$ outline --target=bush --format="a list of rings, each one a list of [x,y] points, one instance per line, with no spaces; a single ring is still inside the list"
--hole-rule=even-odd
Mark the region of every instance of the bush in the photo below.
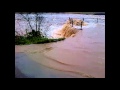
[[[27,37],[21,36],[15,36],[15,43],[16,45],[20,45],[31,44],[31,43],[36,44],[40,44],[47,43],[60,41],[66,39],[64,38],[54,39],[42,38],[39,36],[35,37],[31,36]]]
[[[16,36],[15,39],[15,44],[18,45],[30,44],[31,42],[26,38],[22,36]]]
[[[53,39],[43,38],[39,40],[39,42],[38,40],[36,44],[40,44],[45,43],[55,42],[60,41],[65,39],[65,38]]]
[[[31,30],[33,31],[28,33],[27,32],[27,37],[42,37],[41,33],[40,32],[40,31]]]

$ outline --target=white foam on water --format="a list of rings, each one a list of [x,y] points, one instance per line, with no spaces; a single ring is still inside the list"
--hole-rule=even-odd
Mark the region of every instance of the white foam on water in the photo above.
[[[105,15],[92,15],[76,14],[71,14],[55,13],[45,13],[41,15],[45,18],[45,21],[41,27],[43,30],[44,31],[45,31],[48,37],[50,37],[52,33],[56,30],[59,30],[66,21],[67,19],[68,21],[69,17],[78,19],[89,18],[98,18],[102,19],[98,21],[98,23],[96,21],[96,19],[85,19],[85,21],[88,25],[81,27],[84,28],[82,29],[87,28],[93,28],[97,26],[95,25],[100,24],[105,25],[105,20],[101,20],[104,19],[105,19]],[[30,32],[30,28],[27,23],[28,22],[23,21],[19,21],[19,24],[16,20],[15,23],[15,27],[16,31],[20,31],[24,33],[26,33],[25,30],[26,29],[28,29]],[[33,29],[35,29],[35,25],[34,21],[31,22]],[[19,17],[19,15],[15,14],[15,18],[22,18],[21,17],[21,16]],[[74,27],[79,29],[82,28],[79,26],[74,26]],[[47,28],[49,30],[46,30],[46,26]],[[31,15],[32,18],[34,15]]]

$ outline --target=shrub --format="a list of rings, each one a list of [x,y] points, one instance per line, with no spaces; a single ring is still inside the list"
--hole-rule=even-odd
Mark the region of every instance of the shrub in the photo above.
[[[15,40],[15,44],[18,45],[30,44],[31,42],[26,38],[22,36],[16,36]]]
[[[43,38],[39,36],[34,37],[32,36],[27,37],[21,36],[15,36],[15,44],[18,45],[31,44],[31,43],[36,44],[40,44],[47,43],[60,41],[65,39],[66,38],[53,39]]]

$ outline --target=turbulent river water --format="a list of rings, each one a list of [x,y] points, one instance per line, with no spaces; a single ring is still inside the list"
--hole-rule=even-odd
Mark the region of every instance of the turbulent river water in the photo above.
[[[105,78],[105,22],[95,23],[91,21],[91,23],[88,23],[88,26],[84,26],[83,29],[78,32],[75,37],[70,37],[62,41],[54,43],[42,44],[21,45],[16,45],[15,48],[15,65],[18,70],[19,69],[22,74],[19,73],[17,69],[16,71],[16,77],[22,77],[24,78],[25,76],[31,78]],[[63,17],[66,18],[70,16],[71,17],[77,18],[78,17],[82,18],[84,16],[85,18],[85,15],[68,14],[68,15],[64,14],[60,15],[54,15],[53,13],[53,15],[51,18],[55,17],[57,18],[54,19]],[[60,25],[58,25],[59,27],[55,27],[56,24],[55,24],[51,27],[59,29],[60,27]],[[95,16],[91,15],[90,17],[101,17],[99,16]],[[50,15],[47,15],[45,16],[50,18],[50,17]],[[105,19],[103,15],[101,18],[103,18]],[[60,24],[62,21],[61,19]]]

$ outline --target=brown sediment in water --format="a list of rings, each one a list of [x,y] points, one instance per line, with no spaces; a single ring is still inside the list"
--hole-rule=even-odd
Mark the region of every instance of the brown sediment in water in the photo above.
[[[71,37],[75,36],[75,34],[80,30],[78,30],[70,25],[71,24],[64,24],[61,30],[58,30],[58,31],[54,33],[53,37],[56,38],[67,38],[71,36]]]
[[[17,46],[15,47],[20,49],[21,47],[21,51],[20,52],[24,52],[33,60],[40,64],[49,68],[50,68],[61,71],[65,72],[72,76],[80,78],[87,78],[85,77],[93,78],[93,77],[84,73],[79,71],[78,69],[77,71],[78,67],[79,66],[70,65],[63,62],[58,61],[50,57],[47,57],[44,53],[51,51],[50,50],[50,48],[49,50],[45,48],[44,49],[38,49],[38,46],[41,48],[42,47],[43,48],[43,45],[40,45],[36,46],[38,45],[33,44],[31,45],[30,45],[27,47],[23,45],[19,46]],[[47,48],[49,47],[47,45],[46,44]],[[39,51],[36,50],[37,48],[38,50]],[[16,51],[18,52],[20,51]],[[32,48],[33,47],[35,48]],[[49,49],[50,47],[51,48],[50,46]]]
[[[57,32],[54,32],[52,37],[55,38],[63,38],[74,37],[75,35],[79,30],[73,27],[72,26],[70,22],[70,20],[67,20],[63,26],[60,30],[57,30]],[[82,26],[86,26],[88,24],[84,22],[81,20],[77,19],[73,19],[73,25],[77,26],[81,26],[81,22],[83,22],[82,25]]]
[[[93,28],[85,29],[82,31],[80,31],[73,37],[66,38],[64,41],[62,41],[54,43],[44,44],[40,44],[36,45],[36,44],[21,46],[16,46],[15,50],[17,51],[15,52],[26,52],[28,56],[34,60],[35,61],[47,67],[58,70],[66,72],[68,72],[68,74],[75,76],[73,77],[96,78],[105,78],[105,34],[104,27],[103,29],[100,25],[99,28]],[[32,53],[32,52],[36,52],[37,53]]]
[[[51,58],[46,56],[43,54],[38,54],[40,53],[34,54],[30,53],[27,55],[35,61],[44,66],[57,70],[69,73],[69,75],[77,77],[81,77],[84,78],[88,77],[91,78],[95,78],[92,76],[87,74],[80,71],[78,66],[71,65],[60,62]]]

